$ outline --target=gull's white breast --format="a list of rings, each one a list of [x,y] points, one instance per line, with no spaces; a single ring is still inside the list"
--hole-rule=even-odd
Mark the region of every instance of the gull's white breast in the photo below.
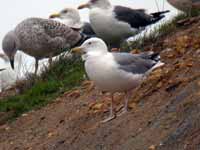
[[[109,53],[103,56],[100,56],[87,59],[85,63],[85,67],[87,74],[91,80],[93,80],[96,86],[102,90],[112,92],[122,92],[130,90],[134,88],[139,85],[142,79],[143,79],[143,75],[141,74],[134,74],[121,70],[118,65],[114,60],[111,54]]]

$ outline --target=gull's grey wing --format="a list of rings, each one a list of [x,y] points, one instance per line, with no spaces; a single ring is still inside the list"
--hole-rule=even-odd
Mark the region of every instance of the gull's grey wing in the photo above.
[[[150,59],[144,59],[138,56],[132,54],[126,53],[112,53],[115,60],[119,66],[119,68],[127,72],[130,72],[136,74],[144,74],[155,65],[156,62]]]

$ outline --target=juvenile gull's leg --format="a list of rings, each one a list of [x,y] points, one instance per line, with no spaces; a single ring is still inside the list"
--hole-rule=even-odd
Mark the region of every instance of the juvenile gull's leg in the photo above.
[[[51,54],[48,60],[49,65],[51,68],[52,64],[52,56]]]
[[[38,61],[39,61],[36,57],[35,62],[36,60],[35,65],[35,75],[37,75],[38,65]]]

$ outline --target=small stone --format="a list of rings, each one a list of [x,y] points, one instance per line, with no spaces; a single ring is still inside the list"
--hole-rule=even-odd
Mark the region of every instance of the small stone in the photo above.
[[[93,106],[92,109],[97,110],[98,110],[103,108],[103,104],[97,104]]]
[[[156,146],[155,145],[151,145],[149,148],[149,150],[155,150],[156,148]]]
[[[6,127],[5,130],[8,131],[10,130],[10,127]]]
[[[27,114],[22,114],[22,117],[27,117],[29,115]]]

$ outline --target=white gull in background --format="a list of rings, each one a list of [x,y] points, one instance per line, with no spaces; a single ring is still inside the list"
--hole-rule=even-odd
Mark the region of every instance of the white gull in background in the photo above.
[[[64,49],[68,49],[79,44],[83,41],[85,37],[81,35],[78,31],[74,30],[67,26],[59,22],[47,19],[37,18],[28,18],[23,21],[19,24],[17,25],[15,29],[7,33],[3,40],[2,44],[3,50],[8,57],[10,61],[12,68],[14,68],[14,58],[17,51],[18,50],[20,50],[29,55],[34,57],[36,61],[35,66],[35,74],[37,73],[38,65],[38,61],[41,59],[46,58],[50,58],[50,63],[52,57],[57,55],[64,51]]]
[[[120,47],[120,43],[124,41],[126,39],[136,34],[147,26],[155,23],[165,17],[163,14],[168,12],[169,11],[158,12],[150,14],[145,13],[145,10],[141,9],[134,9],[126,7],[120,6],[112,6],[110,2],[107,0],[91,0],[87,3],[79,6],[78,9],[88,8],[90,9],[89,16],[90,22],[93,29],[97,35],[99,37],[103,39],[106,43],[115,48],[116,48]]]
[[[129,53],[115,53],[109,52],[107,46],[104,41],[98,38],[91,38],[83,43],[80,47],[74,48],[71,50],[74,52],[82,52],[83,56],[82,57],[85,62],[85,69],[88,76],[95,83],[97,87],[104,91],[111,92],[112,98],[110,109],[110,114],[109,118],[103,121],[104,122],[110,121],[110,120],[114,119],[116,115],[113,111],[113,96],[115,92],[125,92],[126,94],[125,102],[124,107],[122,113],[128,112],[128,101],[130,93],[129,93],[132,89],[136,88],[153,69],[163,64],[157,59],[153,59],[155,55],[151,53],[137,54],[134,55]]]
[[[62,10],[58,13],[51,14],[49,18],[54,20],[57,21],[58,21],[70,27],[75,30],[79,30],[82,33],[90,37],[94,37],[95,35],[95,34],[89,22],[81,22],[81,18],[78,10],[74,8],[66,8]]]
[[[200,9],[200,0],[167,0],[169,3],[177,9],[190,14],[192,9]]]

